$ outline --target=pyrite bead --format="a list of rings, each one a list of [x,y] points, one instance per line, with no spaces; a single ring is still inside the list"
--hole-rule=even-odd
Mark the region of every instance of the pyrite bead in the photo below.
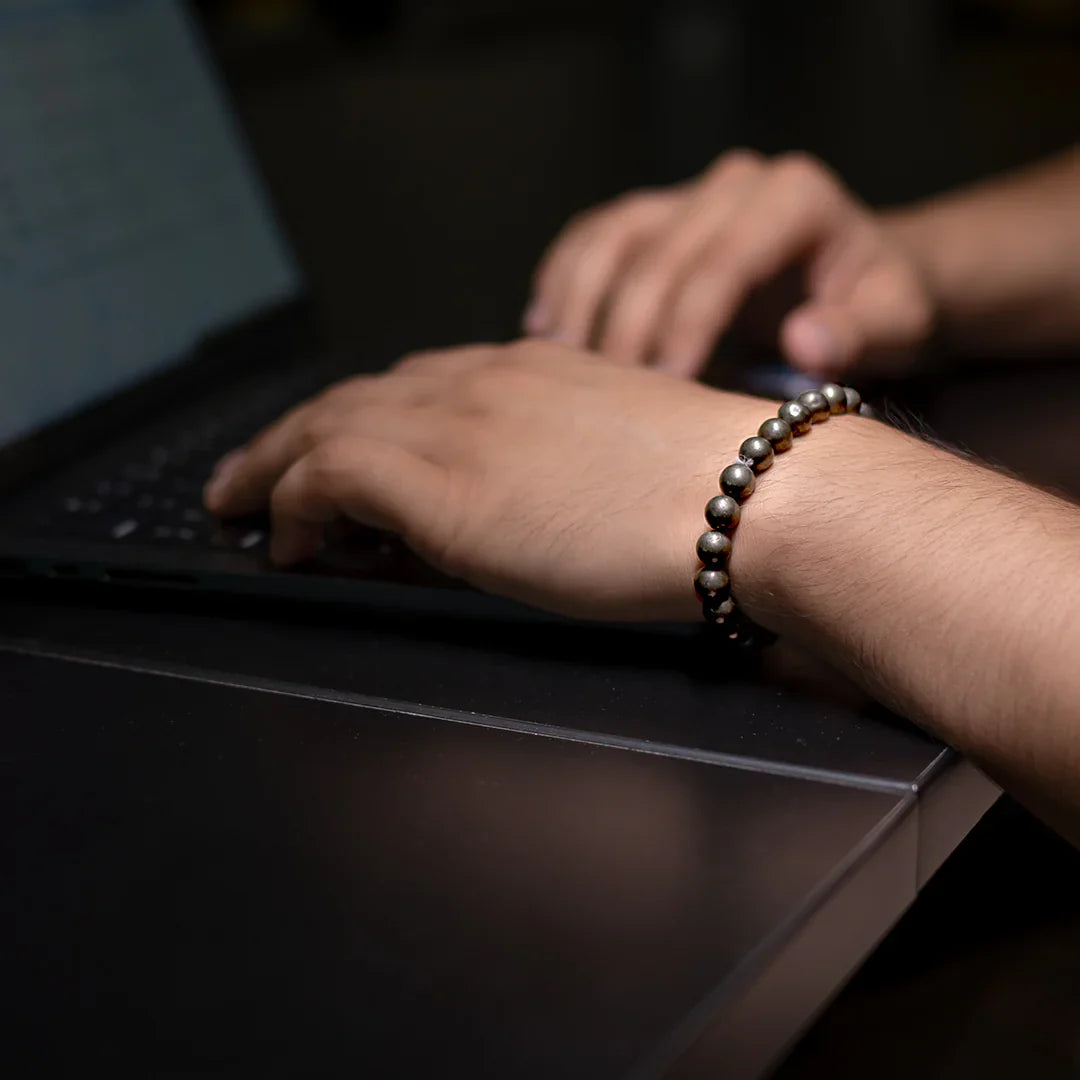
[[[726,495],[718,495],[711,499],[705,507],[705,518],[711,529],[730,532],[736,528],[741,516],[741,510],[735,499]]]
[[[695,578],[695,591],[702,602],[713,600],[720,602],[728,598],[730,589],[729,579],[727,573],[721,570],[706,568],[699,571]]]
[[[856,390],[850,387],[845,387],[844,390],[846,401],[846,412],[853,414],[858,414],[862,401],[860,393]]]
[[[697,556],[708,568],[723,568],[732,550],[732,542],[729,536],[719,530],[713,530],[704,533],[699,538],[697,544]]]
[[[706,619],[715,622],[722,622],[730,617],[735,610],[734,601],[729,597],[725,599],[708,598],[703,601],[703,613]]]
[[[847,401],[844,388],[836,383],[828,382],[820,387],[819,391],[826,399],[829,405],[831,414],[835,415],[845,413],[847,409]]]
[[[798,395],[797,401],[810,411],[813,423],[819,423],[830,418],[830,402],[820,390],[808,390]]]
[[[802,435],[809,431],[812,423],[812,417],[810,412],[800,401],[787,401],[778,410],[778,418],[788,424],[795,435]]]
[[[760,473],[768,469],[772,464],[775,456],[773,446],[769,440],[761,436],[752,436],[743,441],[739,449],[739,457],[750,466],[755,473]]]
[[[753,491],[755,487],[755,474],[750,467],[740,462],[736,462],[726,467],[720,475],[720,485],[723,493],[735,499],[741,501],[747,498]]]
[[[767,419],[760,427],[758,434],[769,441],[776,453],[781,453],[791,448],[793,441],[793,433],[790,425],[779,417]]]

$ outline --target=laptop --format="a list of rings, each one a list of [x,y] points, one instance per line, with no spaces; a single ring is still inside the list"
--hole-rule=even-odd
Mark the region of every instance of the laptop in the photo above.
[[[202,508],[201,489],[215,461],[289,407],[350,370],[349,361],[320,354],[302,278],[236,128],[195,26],[179,0],[0,0],[0,576],[94,581],[110,585],[198,589],[378,603],[457,612],[474,608],[479,595],[428,569],[390,535],[355,529],[308,566],[284,573],[268,565],[266,520],[215,522]],[[503,613],[516,606],[486,597]]]

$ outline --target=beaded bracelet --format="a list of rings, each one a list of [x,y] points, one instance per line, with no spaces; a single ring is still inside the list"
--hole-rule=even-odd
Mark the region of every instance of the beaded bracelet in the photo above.
[[[705,517],[710,529],[697,540],[697,554],[703,565],[694,579],[695,590],[702,603],[705,620],[720,629],[729,640],[738,644],[762,643],[775,637],[751,622],[739,609],[731,595],[728,565],[732,547],[732,536],[740,521],[741,505],[755,490],[756,475],[770,468],[776,455],[790,449],[795,438],[808,432],[813,424],[825,421],[833,414],[859,413],[862,402],[857,390],[834,383],[827,383],[816,390],[809,390],[780,406],[776,416],[763,421],[756,436],[745,439],[739,449],[738,461],[726,467],[719,476],[722,494],[710,499],[705,508]]]

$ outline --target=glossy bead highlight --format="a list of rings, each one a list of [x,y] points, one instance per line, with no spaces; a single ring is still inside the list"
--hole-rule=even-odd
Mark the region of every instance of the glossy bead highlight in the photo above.
[[[847,412],[846,396],[844,388],[838,384],[830,382],[820,386],[819,391],[825,398],[829,404],[831,415],[837,415]]]

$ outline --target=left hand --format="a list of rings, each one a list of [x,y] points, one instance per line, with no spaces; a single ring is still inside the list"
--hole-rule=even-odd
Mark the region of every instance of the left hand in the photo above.
[[[328,523],[340,518],[395,531],[426,561],[481,588],[569,615],[610,619],[699,619],[692,583],[704,503],[717,492],[717,473],[774,407],[768,403],[707,388],[657,372],[609,365],[590,354],[542,341],[502,346],[480,346],[409,356],[386,375],[351,378],[301,405],[222,462],[206,488],[206,506],[224,517],[270,508],[273,528],[271,558],[280,565],[294,564],[316,553]]]

